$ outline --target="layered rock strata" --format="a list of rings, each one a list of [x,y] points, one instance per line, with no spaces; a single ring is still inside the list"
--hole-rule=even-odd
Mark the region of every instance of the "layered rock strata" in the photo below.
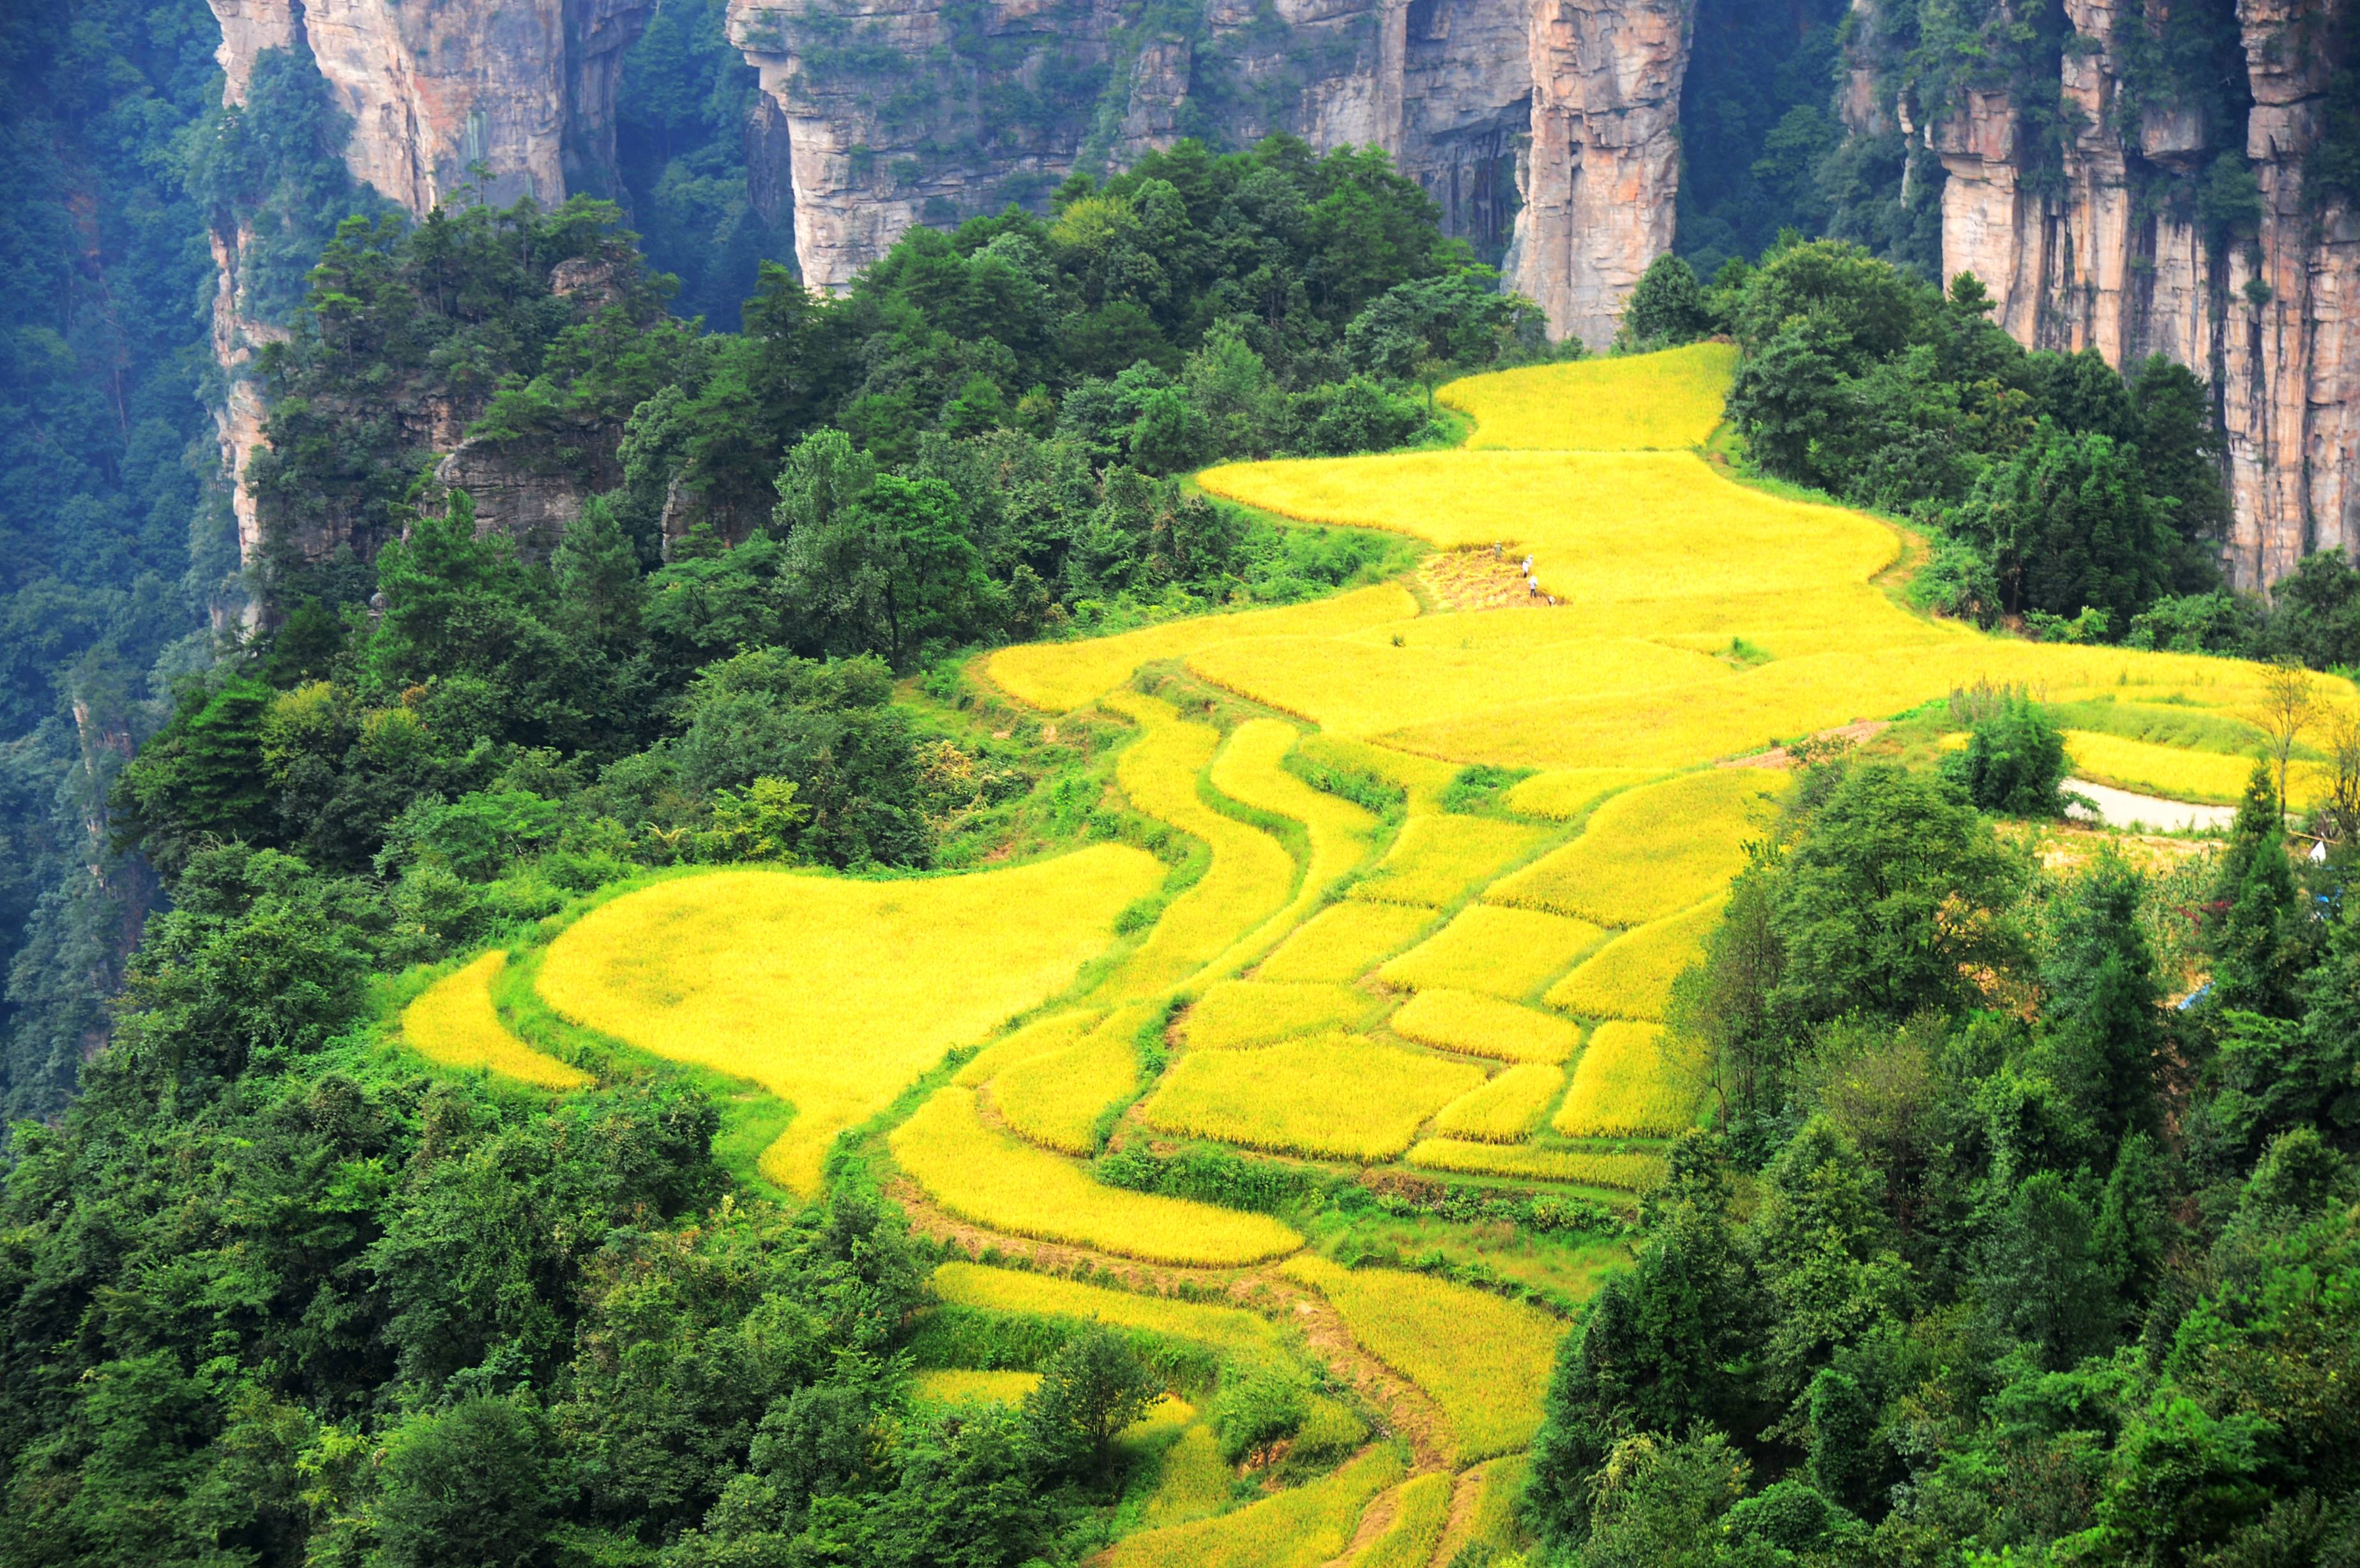
[[[1972,270],[1994,294],[2000,322],[2027,346],[2097,350],[2118,366],[2162,353],[2209,377],[2226,435],[2234,522],[2223,560],[2235,586],[2267,588],[2313,549],[2360,550],[2360,349],[2353,313],[2360,305],[2360,219],[2347,199],[2306,189],[2306,166],[2323,136],[2323,99],[2332,73],[2350,68],[2353,0],[2237,0],[2251,107],[2241,124],[2211,124],[2199,105],[2130,102],[2119,24],[2147,25],[2140,0],[2066,0],[2066,14],[2082,40],[2062,53],[2060,76],[2070,113],[2060,180],[2038,178],[2023,109],[2005,92],[1971,92],[1935,115],[1927,135],[1948,176],[1942,197],[1944,276]],[[2196,188],[2223,151],[2244,154],[2259,191],[2257,219],[2249,236],[2210,229],[2201,217]]]
[[[944,223],[1039,195],[1076,169],[1116,167],[1194,132],[1232,146],[1286,130],[1319,147],[1378,145],[1437,200],[1448,230],[1504,262],[1512,282],[1545,306],[1554,330],[1601,347],[1611,337],[1624,293],[1670,241],[1677,173],[1677,110],[1688,50],[1691,0],[1213,0],[1197,25],[1154,33],[1116,0],[991,0],[978,9],[947,8],[937,0],[732,0],[729,27],[786,125],[799,263],[807,284],[837,289],[916,223]]]
[[[613,191],[615,103],[623,56],[655,9],[655,0],[504,0],[494,5],[447,0],[210,0],[224,36],[216,55],[225,73],[225,102],[245,103],[257,58],[266,49],[308,46],[336,107],[353,122],[344,158],[354,178],[414,213],[422,213],[467,185],[496,204],[530,195],[552,204],[577,193]],[[213,321],[213,351],[229,384],[215,414],[225,474],[232,489],[243,559],[253,563],[261,547],[261,523],[244,483],[249,458],[259,441],[265,409],[246,372],[256,346],[280,332],[249,310],[241,286],[241,259],[247,236],[232,226],[213,236],[219,282]]]

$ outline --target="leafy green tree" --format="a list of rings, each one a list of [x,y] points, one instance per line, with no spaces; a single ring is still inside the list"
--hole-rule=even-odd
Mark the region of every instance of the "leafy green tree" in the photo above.
[[[2297,1012],[2296,986],[2308,958],[2308,928],[2301,898],[2285,847],[2278,799],[2267,761],[2256,764],[2232,826],[2231,841],[2218,868],[2208,934],[2214,959],[2211,999],[2217,1007],[2285,1018]]]
[[[2069,889],[2050,931],[2039,969],[2043,1032],[2069,1088],[2083,1104],[2099,1136],[2111,1145],[2127,1135],[2153,1131],[2159,1121],[2158,1078],[2166,1044],[2159,1008],[2163,997],[2151,948],[2138,918],[2145,879],[2117,855],[2101,855]]]
[[[1907,1269],[1895,1248],[1876,1182],[1856,1147],[1824,1117],[1814,1117],[1786,1145],[1765,1172],[1762,1212],[1753,1227],[1758,1279],[1775,1311],[1775,1323],[1765,1342],[1766,1388],[1781,1403],[1803,1399],[1814,1375],[1840,1350],[1859,1344],[1879,1324],[1904,1312],[1912,1290]]]
[[[1041,1382],[1023,1402],[1026,1430],[1041,1451],[1069,1468],[1104,1470],[1111,1457],[1115,1436],[1136,1421],[1163,1391],[1153,1374],[1124,1337],[1095,1323],[1071,1336],[1043,1368]]]
[[[956,495],[938,480],[912,481],[883,474],[833,522],[791,534],[781,586],[814,650],[838,657],[875,652],[898,666],[929,643],[966,638],[989,627],[994,617],[994,597]]]
[[[552,1501],[559,1480],[543,1421],[537,1412],[507,1399],[478,1397],[462,1400],[446,1411],[416,1416],[396,1428],[387,1441],[375,1519],[383,1559],[401,1568],[512,1568],[554,1561]]]
[[[1750,1351],[1757,1312],[1752,1269],[1711,1185],[1696,1182],[1662,1203],[1649,1237],[1629,1272],[1608,1276],[1561,1347],[1545,1403],[1545,1421],[1534,1445],[1525,1511],[1545,1541],[1577,1547],[1586,1537],[1608,1456],[1620,1440],[1644,1432],[1685,1432],[1700,1425],[1740,1426],[1752,1403]]]
[[[1651,263],[1628,299],[1617,334],[1617,346],[1633,352],[1691,343],[1708,333],[1713,324],[1701,285],[1689,263],[1676,254],[1666,253]]]
[[[2061,735],[2042,708],[2020,693],[2007,693],[1993,713],[1978,717],[1970,728],[1967,747],[1944,760],[1943,774],[1957,783],[1976,808],[2012,816],[2060,816],[2064,806],[2060,787],[2070,768]]]
[[[182,687],[172,719],[121,776],[111,801],[119,817],[118,832],[127,840],[145,841],[152,858],[166,874],[177,874],[207,840],[270,842],[274,837],[263,757],[263,729],[272,693],[257,681],[233,678],[213,688],[193,681]]]
[[[1721,1560],[1717,1549],[1721,1519],[1744,1495],[1751,1466],[1722,1433],[1707,1429],[1676,1439],[1651,1433],[1634,1434],[1617,1443],[1606,1456],[1581,1541],[1579,1562],[1601,1568],[1647,1568],[1658,1564],[1704,1568]]]
[[[2115,626],[2125,626],[2167,587],[2174,542],[2136,469],[2108,437],[2045,425],[2028,446],[1987,472],[1954,518],[1957,532],[1990,554],[2011,612],[2041,611],[2069,617],[2088,607],[2105,611]]]
[[[1892,1018],[1970,1006],[1981,994],[1972,975],[2010,971],[2017,962],[2021,944],[2009,913],[2027,878],[2024,867],[1970,806],[1950,800],[1936,779],[1885,763],[1864,763],[1847,768],[1782,860],[1770,894],[1769,923],[1782,948],[1783,965],[1765,1004],[1773,1018],[1794,1029],[1863,1010]]]

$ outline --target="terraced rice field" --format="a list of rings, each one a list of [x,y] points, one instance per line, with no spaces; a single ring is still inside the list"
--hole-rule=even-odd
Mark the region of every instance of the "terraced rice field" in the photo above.
[[[825,1150],[836,1133],[877,1113],[952,1048],[979,1042],[1008,1019],[1070,985],[1084,964],[1112,944],[1115,916],[1159,885],[1164,868],[1149,854],[1107,844],[1023,867],[957,877],[877,882],[762,870],[717,872],[658,882],[595,908],[551,942],[538,980],[541,996],[565,1018],[653,1053],[750,1079],[795,1106],[796,1119],[762,1161],[766,1175],[799,1192],[815,1192]]]
[[[1302,520],[1382,528],[1531,567],[1548,602],[1427,614],[1404,586],[992,653],[976,667],[989,685],[1049,716],[1084,708],[1132,732],[1112,761],[1109,802],[1146,820],[1166,859],[1117,844],[976,876],[880,881],[737,870],[661,880],[591,910],[550,943],[538,985],[559,1015],[644,1051],[740,1075],[793,1104],[795,1117],[764,1169],[811,1192],[829,1143],[925,1081],[881,1146],[890,1192],[1003,1242],[1080,1248],[1125,1270],[1192,1270],[1193,1300],[1015,1269],[948,1263],[934,1282],[948,1307],[1018,1319],[1097,1320],[1237,1361],[1306,1354],[1297,1317],[1432,1402],[1445,1431],[1368,1444],[1328,1474],[1264,1496],[1239,1486],[1206,1418],[1172,1403],[1137,1436],[1148,1496],[1108,1560],[1122,1568],[1439,1563],[1469,1542],[1513,1547],[1513,1506],[1562,1320],[1426,1274],[1337,1265],[1278,1216],[1112,1187],[1087,1161],[1102,1145],[1202,1140],[1352,1171],[1371,1164],[1461,1181],[1630,1195],[1661,1180],[1666,1146],[1704,1106],[1712,1064],[1661,1027],[1671,983],[1695,958],[1786,781],[1775,769],[1717,768],[1816,731],[1912,711],[1979,681],[2028,687],[2063,711],[2077,767],[2090,779],[2182,799],[2233,800],[2243,787],[2263,691],[2256,667],[2192,657],[2028,644],[1913,616],[1872,580],[1896,561],[1897,536],[1874,518],[1738,485],[1693,452],[1719,419],[1732,352],[1698,348],[1469,378],[1439,393],[1478,423],[1465,450],[1229,465],[1199,476],[1207,490]],[[427,1054],[563,1088],[563,1073],[502,1029],[490,999],[499,954],[441,981],[409,1009],[403,1033]],[[1022,1370],[929,1372],[926,1398],[1021,1398]],[[1196,878],[1157,904],[1173,862]],[[1359,1432],[1331,1388],[1317,1408]]]
[[[495,949],[433,984],[403,1011],[403,1040],[421,1054],[446,1066],[478,1069],[546,1088],[563,1091],[586,1086],[592,1080],[587,1073],[529,1045],[508,1029],[497,1016],[490,985],[505,967],[509,954]]]

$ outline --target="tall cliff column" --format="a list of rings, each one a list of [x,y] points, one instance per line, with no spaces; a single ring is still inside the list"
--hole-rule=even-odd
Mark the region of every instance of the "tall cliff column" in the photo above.
[[[2323,200],[2305,188],[2304,165],[2323,136],[2323,95],[2333,73],[2351,64],[2350,0],[2239,0],[2238,11],[2254,100],[2245,149],[2255,169],[2262,201],[2257,261],[2242,251],[2232,256],[2223,358],[2223,410],[2229,435],[2232,493],[2236,515],[2228,560],[2239,586],[2264,586],[2287,574],[2309,549],[2360,548],[2360,502],[2352,468],[2360,457],[2360,220],[2342,196]]]
[[[1592,349],[1611,343],[1624,299],[1647,266],[1672,244],[1679,160],[1677,113],[1691,41],[1692,0],[1534,0],[1529,36],[1533,87],[1530,143],[1521,173],[1524,194],[1508,267],[1511,284],[1540,303],[1556,335],[1575,335]]]
[[[479,174],[485,199],[504,202],[530,194],[550,202],[614,188],[614,106],[622,58],[654,10],[656,0],[209,0],[224,34],[216,57],[225,72],[225,103],[244,103],[257,57],[265,49],[308,45],[336,104],[354,123],[344,158],[354,177],[413,212],[423,212]],[[259,526],[243,480],[266,413],[246,371],[254,345],[281,333],[279,325],[254,318],[241,289],[242,257],[249,236],[233,223],[212,237],[219,276],[213,323],[214,353],[230,383],[216,419],[239,528],[242,558],[251,564],[260,545]]]

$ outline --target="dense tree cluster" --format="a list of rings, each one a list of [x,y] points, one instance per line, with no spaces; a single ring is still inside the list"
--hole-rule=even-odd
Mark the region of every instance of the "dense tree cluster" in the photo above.
[[[2342,1562],[2360,1527],[2360,1478],[2350,1452],[2360,1330],[2360,1037],[2349,1028],[2360,971],[2360,918],[2322,914],[2287,852],[2269,779],[2260,772],[2212,882],[2180,907],[2110,852],[2068,875],[2041,875],[1938,780],[1884,763],[1834,763],[1815,770],[1738,884],[1706,964],[1682,982],[1678,1024],[1716,1046],[1726,1136],[1694,1135],[1677,1148],[1633,1269],[1608,1280],[1561,1354],[1528,1503],[1549,1544],[1575,1563],[1864,1563],[2017,1560],[2104,1563]],[[2165,1008],[2153,933],[2195,916],[2212,986],[2193,1007]]]

